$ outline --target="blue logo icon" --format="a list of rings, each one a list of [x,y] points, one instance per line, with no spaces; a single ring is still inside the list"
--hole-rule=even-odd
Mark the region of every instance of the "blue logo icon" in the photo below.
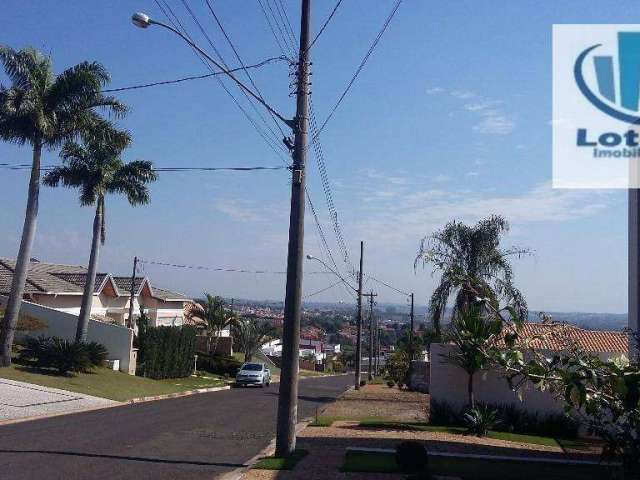
[[[640,124],[640,115],[631,112],[639,112],[640,90],[640,32],[618,32],[618,81],[616,82],[614,76],[614,62],[612,56],[602,56],[594,55],[593,59],[598,91],[597,95],[590,89],[583,76],[583,68],[586,58],[602,44],[597,44],[587,48],[577,57],[574,67],[574,75],[577,86],[590,103],[603,112],[612,117],[627,123]]]

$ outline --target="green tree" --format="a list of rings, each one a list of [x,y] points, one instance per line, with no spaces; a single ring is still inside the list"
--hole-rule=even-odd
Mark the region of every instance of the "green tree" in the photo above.
[[[266,322],[259,322],[252,319],[250,320],[240,320],[232,326],[232,332],[234,343],[238,350],[244,354],[244,361],[249,362],[254,354],[256,354],[262,345],[274,337],[275,331],[272,325]]]
[[[467,288],[468,283],[459,279],[467,279],[475,284],[487,284],[496,295],[510,305],[524,319],[527,315],[527,305],[521,293],[513,284],[513,274],[509,259],[514,256],[519,257],[530,253],[528,249],[517,248],[501,249],[500,244],[502,237],[509,229],[508,223],[503,217],[495,215],[479,221],[475,226],[469,226],[457,221],[450,222],[441,230],[428,237],[422,239],[414,264],[414,269],[420,262],[424,265],[431,264],[440,274],[439,282],[429,301],[429,316],[437,336],[441,335],[441,324],[449,299],[454,296],[452,319],[459,312],[465,312],[477,299],[473,289]]]
[[[198,318],[202,318],[207,324],[208,351],[215,353],[220,336],[222,331],[234,325],[238,322],[238,318],[231,309],[227,309],[222,298],[218,296],[213,296],[205,291],[205,300],[202,306],[202,311],[194,311],[192,315]]]
[[[446,357],[448,361],[464,370],[468,374],[467,388],[469,409],[475,408],[475,403],[473,383],[475,374],[489,366],[490,361],[486,354],[495,346],[501,334],[503,325],[502,320],[483,316],[482,311],[479,305],[472,305],[469,309],[459,312],[453,323],[453,327],[444,338],[455,346],[455,350]]]
[[[105,197],[109,194],[123,194],[132,206],[150,203],[148,184],[158,179],[150,162],[141,160],[125,163],[121,157],[122,153],[132,142],[128,133],[110,128],[103,128],[84,135],[82,144],[70,141],[63,146],[61,153],[64,165],[54,168],[45,175],[43,182],[46,186],[55,187],[61,184],[66,187],[79,188],[79,199],[81,206],[95,206],[90,257],[76,332],[76,341],[82,342],[86,341],[100,250],[100,246],[104,244],[106,231],[105,218]]]
[[[111,79],[103,66],[94,62],[83,62],[68,69],[56,76],[53,72],[51,59],[32,48],[16,50],[6,46],[0,46],[0,60],[11,83],[8,87],[0,84],[0,140],[21,145],[30,144],[32,151],[32,163],[23,230],[0,338],[2,346],[2,356],[0,366],[9,366],[11,362],[11,350],[25,285],[36,228],[39,198],[41,159],[43,149],[53,149],[104,122],[97,111],[101,109],[116,116],[122,116],[126,111],[126,107],[112,97],[103,95],[100,90]]]

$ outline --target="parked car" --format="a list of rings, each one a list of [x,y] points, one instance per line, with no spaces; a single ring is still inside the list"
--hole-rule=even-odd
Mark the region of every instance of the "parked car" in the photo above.
[[[259,385],[260,387],[269,386],[271,382],[271,374],[269,368],[263,363],[244,363],[241,367],[236,376],[235,382],[236,386]]]

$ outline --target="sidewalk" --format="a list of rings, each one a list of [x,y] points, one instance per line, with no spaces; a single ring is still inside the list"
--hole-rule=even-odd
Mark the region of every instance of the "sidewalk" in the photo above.
[[[46,416],[111,406],[120,404],[119,402],[77,393],[6,379],[0,379],[0,423],[12,420],[34,417]]]

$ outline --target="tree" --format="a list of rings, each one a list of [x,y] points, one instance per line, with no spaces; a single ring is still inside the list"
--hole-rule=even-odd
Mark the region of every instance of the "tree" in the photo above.
[[[31,48],[16,50],[6,46],[0,46],[0,60],[11,82],[11,86],[0,85],[0,140],[21,145],[29,144],[32,149],[32,162],[24,224],[9,297],[0,337],[2,348],[1,366],[9,366],[11,362],[11,350],[25,285],[36,228],[38,209],[42,150],[55,148],[106,121],[99,116],[99,108],[117,116],[125,115],[126,107],[112,97],[103,95],[100,89],[110,81],[108,73],[101,64],[93,62],[83,62],[70,68],[55,76],[53,72],[51,59]]]
[[[205,291],[205,301],[201,311],[197,310],[192,312],[192,316],[203,319],[207,325],[207,334],[208,340],[207,351],[215,353],[220,336],[222,331],[237,323],[238,319],[236,315],[230,309],[226,309],[222,298],[218,296],[213,296]]]
[[[523,296],[513,284],[513,272],[508,258],[515,256],[519,257],[530,253],[528,249],[516,248],[504,249],[500,248],[501,237],[510,230],[508,223],[503,217],[495,215],[479,221],[475,226],[469,226],[457,221],[450,222],[441,230],[428,237],[422,239],[414,264],[414,269],[421,261],[423,265],[432,264],[440,273],[439,282],[429,301],[429,316],[437,335],[441,335],[441,323],[450,297],[455,296],[452,315],[466,311],[476,300],[476,295],[470,290],[464,287],[465,283],[458,280],[462,278],[470,279],[475,283],[487,283],[495,294],[514,308],[522,318],[526,318],[527,306]]]
[[[249,362],[254,354],[257,353],[262,345],[274,337],[275,330],[272,325],[266,322],[259,322],[252,319],[250,320],[240,320],[232,326],[232,332],[234,343],[238,350],[244,354],[244,361]]]
[[[482,311],[479,305],[473,305],[468,310],[459,312],[453,323],[453,327],[448,333],[445,338],[456,347],[447,357],[448,361],[464,370],[468,376],[467,390],[468,394],[468,404],[470,409],[475,409],[475,402],[473,386],[474,375],[488,366],[491,362],[486,355],[496,344],[501,334],[503,325],[500,319],[483,316]]]
[[[43,182],[46,186],[55,187],[61,184],[66,187],[79,188],[79,201],[82,206],[95,206],[90,257],[76,332],[76,341],[82,342],[86,341],[92,304],[100,247],[105,241],[106,230],[105,211],[105,197],[109,194],[123,194],[132,206],[150,203],[148,184],[156,180],[157,176],[153,170],[151,162],[140,160],[125,163],[120,157],[131,141],[129,133],[104,127],[83,135],[83,144],[70,141],[64,144],[61,153],[63,165],[53,169],[45,175]]]

